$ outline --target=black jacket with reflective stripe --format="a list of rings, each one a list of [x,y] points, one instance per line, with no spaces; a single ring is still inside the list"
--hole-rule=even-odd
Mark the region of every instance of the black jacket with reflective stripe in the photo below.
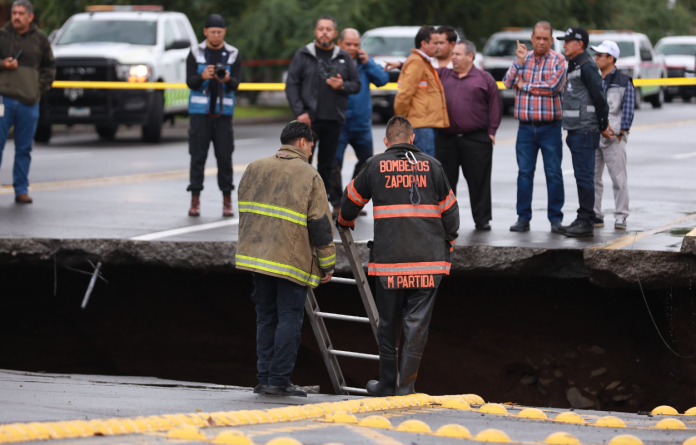
[[[447,180],[440,161],[424,154],[413,145],[407,143],[394,145],[381,154],[375,155],[368,160],[358,175],[344,190],[338,224],[349,227],[353,226],[360,210],[372,199],[374,207],[374,240],[370,253],[369,274],[379,276],[448,274],[450,267],[450,252],[459,227],[459,212],[456,198]],[[417,162],[416,171],[412,170],[413,162]]]

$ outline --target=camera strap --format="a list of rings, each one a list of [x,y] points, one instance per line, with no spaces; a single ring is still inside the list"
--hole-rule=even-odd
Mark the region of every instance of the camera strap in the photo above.
[[[220,109],[220,113],[216,114],[212,113],[209,108],[210,94],[209,92],[208,95],[208,99],[206,102],[206,111],[208,115],[208,116],[218,118],[216,117],[220,117],[223,113],[224,99],[224,90],[221,82],[218,81],[218,93]]]

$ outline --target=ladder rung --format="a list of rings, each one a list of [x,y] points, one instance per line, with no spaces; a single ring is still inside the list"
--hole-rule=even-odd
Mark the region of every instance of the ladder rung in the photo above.
[[[342,390],[353,393],[361,394],[366,395],[368,394],[366,389],[361,388],[357,388],[344,386],[343,388],[342,386]]]
[[[330,281],[333,282],[347,284],[357,285],[357,283],[355,279],[342,278],[338,277],[332,277]]]
[[[370,323],[369,318],[365,317],[361,317],[353,316],[338,314],[322,312],[315,312],[315,315],[318,317],[333,319],[358,322],[365,323]]]
[[[379,360],[379,355],[359,353],[346,351],[337,350],[329,350],[329,353],[333,355],[340,356],[365,359],[372,360]]]

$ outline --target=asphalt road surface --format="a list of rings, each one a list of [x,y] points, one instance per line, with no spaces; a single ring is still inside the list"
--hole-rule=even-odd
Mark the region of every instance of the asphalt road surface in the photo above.
[[[155,146],[139,141],[139,129],[122,129],[114,141],[100,140],[90,127],[76,127],[56,135],[49,144],[35,144],[30,175],[33,205],[14,205],[11,174],[14,149],[13,141],[8,141],[0,170],[0,237],[79,238],[131,238],[188,241],[236,240],[238,218],[226,219],[221,217],[222,198],[216,184],[214,155],[210,149],[205,186],[202,196],[202,217],[192,218],[187,215],[190,196],[187,192],[189,156],[186,127],[181,125],[165,129],[163,141]],[[613,229],[613,196],[606,171],[604,204],[607,227],[596,230],[593,238],[571,239],[550,232],[546,215],[546,188],[541,155],[538,161],[535,183],[531,232],[519,234],[509,232],[509,227],[517,218],[515,209],[517,168],[515,156],[515,142],[518,122],[506,115],[497,135],[492,173],[493,217],[491,233],[475,231],[470,211],[466,182],[461,177],[457,191],[462,218],[459,245],[520,246],[583,248],[598,245],[613,248],[679,251],[683,235],[696,225],[696,220],[688,217],[696,212],[693,192],[696,188],[696,145],[693,138],[693,129],[696,122],[696,104],[676,102],[654,110],[646,103],[636,114],[628,145],[628,167],[631,215],[628,219],[628,232]],[[280,145],[279,137],[283,124],[237,125],[235,129],[235,184],[239,181],[247,164],[261,157],[273,155]],[[565,190],[564,223],[568,224],[576,217],[577,195],[569,150],[565,147],[563,163]],[[371,203],[367,205],[369,216],[360,218],[354,236],[356,240],[366,240],[372,237]],[[352,150],[348,148],[343,171],[344,186],[349,179],[356,161]],[[375,151],[383,150],[384,124],[376,124],[373,129]]]

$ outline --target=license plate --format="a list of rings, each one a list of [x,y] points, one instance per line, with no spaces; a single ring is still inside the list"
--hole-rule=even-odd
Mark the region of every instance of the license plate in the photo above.
[[[89,117],[91,114],[91,109],[88,107],[69,107],[68,112],[68,116],[71,117]]]

